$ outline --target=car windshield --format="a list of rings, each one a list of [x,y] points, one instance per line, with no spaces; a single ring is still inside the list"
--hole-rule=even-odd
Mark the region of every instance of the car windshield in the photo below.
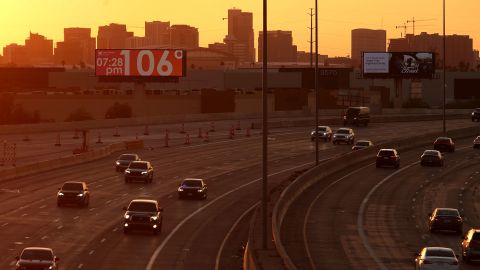
[[[386,157],[395,156],[394,151],[390,150],[384,150],[380,151],[378,155],[384,157]]]
[[[424,155],[437,156],[438,156],[438,152],[437,151],[427,150],[425,152],[424,150]]]
[[[182,184],[182,186],[193,187],[201,187],[202,185],[201,181],[195,180],[184,180]]]
[[[156,206],[154,203],[144,202],[133,202],[129,205],[128,209],[129,211],[148,212],[155,212],[157,211]]]
[[[358,146],[369,146],[369,142],[367,141],[359,141],[355,144]]]
[[[64,183],[63,187],[62,185],[62,190],[83,190],[83,186],[82,183]]]
[[[131,164],[130,162],[129,168],[134,169],[147,169],[147,163],[139,162],[132,162]]]
[[[425,256],[430,257],[455,257],[455,255],[452,250],[444,249],[427,249]]]
[[[448,138],[438,138],[437,141],[437,143],[450,143],[450,139]]]
[[[118,159],[118,160],[122,160],[131,161],[136,160],[136,156],[134,155],[128,154],[125,154],[121,155]]]
[[[325,127],[318,127],[318,131],[322,131],[323,132],[327,131],[327,128]]]
[[[439,216],[459,216],[459,215],[458,211],[454,210],[439,209],[438,211],[437,209],[436,215]]]
[[[49,250],[42,250],[26,249],[28,250],[24,250],[21,255],[20,258],[24,260],[38,260],[49,261],[53,260],[53,255],[51,251]]]
[[[474,234],[473,232],[472,240],[476,241],[480,241],[480,233],[476,232]]]
[[[340,129],[335,133],[340,134],[349,134],[349,130],[344,129]]]
[[[361,109],[355,108],[349,108],[348,110],[347,108],[346,115],[349,116],[355,116],[359,114],[360,110]]]

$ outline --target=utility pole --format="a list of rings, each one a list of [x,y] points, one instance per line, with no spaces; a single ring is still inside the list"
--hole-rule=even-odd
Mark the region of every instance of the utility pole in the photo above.
[[[313,65],[313,52],[312,54],[313,39],[312,41],[313,35],[312,37],[313,33],[312,34],[313,30],[313,8],[310,8],[310,13],[308,13],[310,16],[310,28],[309,26],[310,32],[310,39],[309,44],[310,42],[310,67],[314,66]]]
[[[405,33],[404,36],[402,36],[402,32],[401,35],[401,37],[404,37],[406,38],[407,30],[407,25],[404,23],[403,27],[402,25],[400,26],[395,26],[396,29],[403,28]]]
[[[443,0],[443,107],[442,105],[443,113],[443,133],[445,137],[446,135],[446,35],[445,31],[446,19],[446,13],[445,0]]]
[[[267,40],[268,33],[267,28],[267,0],[263,0],[263,46],[262,69],[262,93],[263,117],[262,126],[263,130],[262,139],[262,205],[263,227],[262,247],[267,250],[268,244],[268,171],[267,169],[268,159],[268,104],[267,99],[268,95],[268,91],[267,52]]]
[[[319,129],[318,131],[319,120],[318,111],[319,107],[318,102],[319,104],[319,96],[318,73],[318,0],[315,0],[315,76],[314,74],[315,82],[315,165],[319,165],[319,135],[318,137]]]
[[[435,19],[425,19],[415,20],[414,16],[412,19],[413,20],[407,20],[406,23],[412,23],[413,33],[414,37],[415,35],[415,22],[422,21],[430,21]]]

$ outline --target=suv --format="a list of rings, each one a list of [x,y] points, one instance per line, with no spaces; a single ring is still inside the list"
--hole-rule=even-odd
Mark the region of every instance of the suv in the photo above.
[[[86,207],[89,205],[90,195],[89,191],[85,182],[80,182],[70,181],[64,183],[62,187],[58,189],[57,196],[57,206],[60,207],[64,204],[68,204],[69,203],[73,204],[77,204],[81,206]]]
[[[460,214],[458,210],[453,208],[436,208],[429,216],[429,229],[432,233],[437,230],[449,230],[454,231],[458,234],[461,235],[463,231],[463,219]]]
[[[203,180],[204,179],[200,179],[188,178],[183,180],[183,181],[179,186],[178,191],[178,195],[179,199],[182,199],[188,197],[194,198],[195,197],[203,199],[207,199],[207,186]]]
[[[331,141],[332,137],[332,131],[330,127],[328,126],[318,126],[318,132],[317,136],[319,139],[323,139],[325,141]],[[317,130],[313,130],[311,133],[311,141],[315,141],[316,134]]]
[[[344,126],[351,124],[358,126],[358,125],[362,124],[365,126],[367,126],[370,120],[370,111],[369,107],[349,107],[345,112],[344,116],[343,117],[343,122]]]
[[[367,148],[373,146],[373,143],[371,141],[365,140],[359,140],[354,144],[356,145],[352,146],[352,150],[359,150]]]
[[[141,160],[137,154],[121,154],[116,161],[115,166],[116,164],[116,171],[121,172],[119,171],[124,171],[129,166],[132,161],[139,161]]]
[[[160,233],[162,229],[162,213],[163,209],[159,207],[159,203],[155,200],[143,199],[135,199],[130,202],[129,206],[122,208],[126,211],[124,215],[124,225],[123,229],[125,234],[127,234],[133,229],[146,229],[151,230],[155,234]]]
[[[471,114],[471,118],[472,122],[475,121],[480,121],[480,108],[475,108],[473,112]]]
[[[58,269],[57,263],[59,260],[59,258],[55,256],[51,248],[37,247],[28,247],[23,249],[21,255],[16,257],[17,262],[16,263],[16,269],[28,270],[29,269]]]
[[[152,165],[147,161],[133,161],[133,163],[132,161],[126,170],[125,169],[124,175],[125,183],[126,183],[137,180],[143,181],[146,183],[151,183],[153,180],[153,173],[154,173]]]
[[[444,164],[444,159],[440,151],[436,150],[425,150],[421,156],[420,159],[420,164],[421,166],[430,165],[434,165],[443,166]]]
[[[438,137],[435,141],[433,145],[434,145],[434,150],[444,151],[453,152],[455,151],[455,144],[451,138],[447,137]]]
[[[348,144],[354,144],[355,136],[355,135],[352,129],[350,128],[340,128],[334,133],[332,142],[334,143],[332,144],[339,144],[340,142],[344,142]]]
[[[480,229],[475,229],[471,228],[465,235],[462,239],[461,245],[462,259],[468,263],[469,262],[473,259],[479,259],[480,257]]]
[[[376,157],[376,167],[378,168],[387,165],[393,166],[394,168],[398,168],[400,165],[400,157],[398,153],[395,149],[380,149]]]

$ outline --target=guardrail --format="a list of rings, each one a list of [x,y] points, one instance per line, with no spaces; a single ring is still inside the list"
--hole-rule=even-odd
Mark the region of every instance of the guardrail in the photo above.
[[[272,215],[272,233],[276,249],[286,269],[297,269],[288,254],[282,241],[280,232],[286,212],[295,200],[307,189],[318,182],[339,171],[369,160],[374,161],[374,157],[380,148],[396,148],[399,152],[419,147],[425,145],[432,145],[434,138],[444,135],[439,132],[434,132],[418,136],[382,143],[373,147],[340,155],[335,158],[309,170],[300,176],[285,189],[280,196],[274,207]],[[472,137],[478,134],[478,127],[471,127],[454,130],[447,132],[450,137],[459,139],[462,138]],[[254,252],[248,251],[248,254],[254,254]],[[252,269],[261,269],[261,267],[257,267]]]
[[[0,181],[5,180],[16,178],[43,172],[64,167],[69,166],[75,165],[90,161],[96,160],[107,156],[117,151],[125,150],[128,142],[120,142],[116,143],[110,144],[104,147],[87,152],[75,155],[67,156],[56,159],[42,161],[34,163],[6,169],[0,170]],[[143,145],[143,140],[139,140],[134,142],[136,146]]]

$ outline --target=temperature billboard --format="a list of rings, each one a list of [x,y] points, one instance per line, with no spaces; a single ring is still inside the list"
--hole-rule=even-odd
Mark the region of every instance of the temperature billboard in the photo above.
[[[363,74],[365,77],[402,78],[432,78],[435,71],[434,52],[365,52],[363,55]]]
[[[177,49],[97,49],[95,55],[95,72],[96,76],[109,77],[182,77],[186,75],[186,51]]]

